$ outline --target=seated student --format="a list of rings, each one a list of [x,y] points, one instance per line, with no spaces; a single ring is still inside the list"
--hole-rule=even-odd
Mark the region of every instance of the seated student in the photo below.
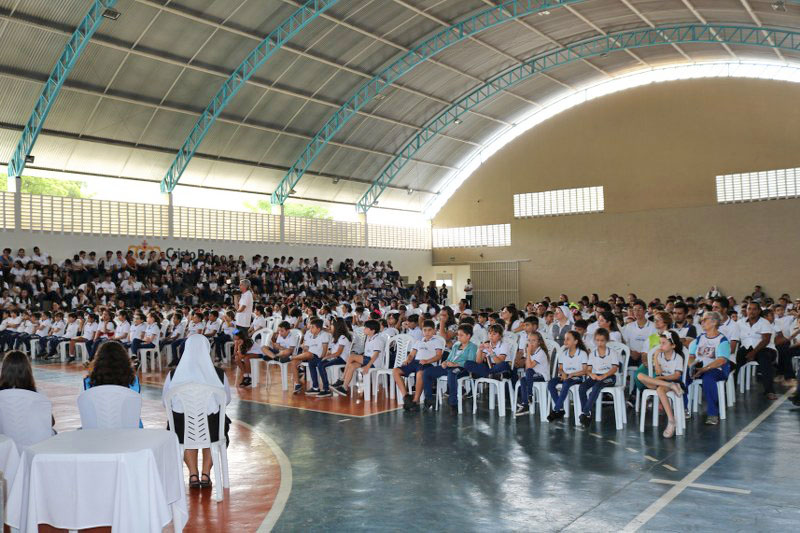
[[[45,359],[49,358],[48,346],[54,339],[64,335],[66,328],[66,324],[63,312],[59,312],[53,313],[53,317],[50,326],[44,334],[40,335],[39,344],[39,352]]]
[[[136,392],[141,392],[141,387],[137,376],[129,358],[127,350],[121,343],[114,341],[103,342],[96,352],[96,358],[92,360],[88,373],[83,382],[84,390],[97,386],[106,385],[117,385],[127,387]]]
[[[687,387],[696,379],[703,379],[703,399],[706,406],[707,414],[705,424],[710,425],[717,425],[719,421],[719,401],[716,382],[726,380],[732,369],[729,360],[731,356],[729,340],[718,329],[722,321],[719,313],[712,311],[704,314],[701,325],[704,332],[690,344],[689,350],[690,358],[687,379]]]
[[[252,322],[248,332],[249,336],[252,337],[254,333],[266,327],[266,322],[267,318],[265,314],[265,310],[264,306],[259,305],[254,307],[253,316]]]
[[[515,355],[515,359],[514,368],[525,369],[526,351],[528,345],[529,337],[535,333],[538,333],[538,327],[539,321],[536,316],[527,316],[523,322],[523,330],[518,335],[518,343]],[[546,347],[543,341],[541,345],[546,352]]]
[[[112,339],[115,337],[116,325],[112,319],[111,311],[107,310],[104,310],[101,317],[95,336],[92,343],[87,345],[90,360],[94,358],[96,352],[102,343]]]
[[[529,412],[529,405],[532,398],[533,390],[533,384],[536,382],[547,382],[550,378],[550,364],[546,344],[542,335],[537,331],[532,331],[527,335],[526,344],[523,353],[523,363],[520,367],[525,369],[525,374],[521,379],[521,385],[515,415],[518,416]],[[524,320],[529,324],[528,319],[539,320],[534,317],[528,317]]]
[[[489,335],[489,339],[478,347],[476,358],[474,361],[469,361],[464,364],[464,369],[471,374],[481,378],[490,377],[497,379],[501,377],[503,373],[510,373],[511,369],[509,360],[514,354],[514,347],[512,347],[502,340],[503,332],[503,326],[499,324],[493,324],[488,327]]]
[[[388,338],[399,334],[399,330],[397,328],[397,314],[389,314],[386,319],[382,319],[380,322],[381,326],[381,334]]]
[[[596,401],[603,387],[612,387],[616,382],[616,374],[620,370],[621,364],[618,354],[607,346],[609,339],[609,332],[603,328],[598,328],[594,335],[594,348],[589,355],[587,366],[587,379],[579,385],[579,397],[581,401],[582,413],[579,421],[587,428],[591,423]],[[587,399],[587,392],[590,388],[591,391]]]
[[[689,309],[686,303],[679,301],[674,305],[672,313],[673,319],[673,328],[679,335],[684,346],[688,348],[691,343],[697,336],[696,328],[691,322],[689,318]]]
[[[177,367],[169,372],[163,385],[162,398],[165,408],[173,410],[174,429],[180,443],[183,444],[184,422],[184,407],[178,398],[174,398],[169,406],[166,400],[167,394],[174,387],[187,384],[203,384],[224,389],[226,404],[230,404],[231,394],[227,377],[223,370],[213,366],[211,358],[211,348],[208,339],[200,334],[192,334],[187,340],[184,353]],[[184,461],[190,471],[189,482],[190,488],[211,488],[212,484],[210,474],[212,463],[211,449],[203,449],[202,477],[198,476],[198,450],[184,450]],[[212,397],[207,407],[208,426],[212,443],[220,440],[219,430],[219,406]],[[230,445],[228,433],[230,421],[226,414],[224,425],[224,435],[226,446]]]
[[[418,400],[422,391],[422,382],[424,370],[440,360],[445,347],[445,340],[436,334],[435,323],[431,320],[425,320],[423,324],[423,338],[412,343],[406,359],[402,366],[394,368],[392,372],[392,377],[404,399],[404,411],[419,411]],[[404,378],[413,374],[416,374],[416,386],[418,393],[415,398],[408,392]]]
[[[326,356],[331,339],[329,333],[323,329],[323,321],[318,318],[312,318],[309,322],[309,327],[304,336],[300,354],[291,357],[289,364],[289,370],[293,378],[295,384],[293,393],[298,394],[304,390],[300,380],[299,371],[300,364],[304,361],[314,362],[314,369],[320,360]],[[317,372],[311,371],[312,387],[307,393],[314,395],[319,394]]]
[[[557,376],[548,381],[548,389],[554,402],[553,410],[548,416],[548,422],[563,418],[565,414],[563,406],[570,388],[574,385],[578,385],[584,381],[584,377],[587,373],[588,354],[586,348],[577,332],[570,331],[565,334],[563,349],[557,366],[558,370]],[[557,388],[558,383],[562,385],[561,392]]]
[[[41,315],[39,312],[31,313],[25,310],[24,319],[15,337],[12,349],[17,349],[22,346],[29,346],[28,342],[34,337],[34,334],[38,326]]]
[[[180,359],[183,348],[189,336],[195,334],[202,334],[205,328],[204,320],[205,316],[202,312],[198,311],[192,314],[186,329],[185,338],[176,340],[173,344],[173,363],[177,364]]]
[[[466,362],[475,360],[477,353],[477,346],[471,342],[473,328],[471,324],[461,324],[457,330],[457,340],[453,345],[447,358],[440,366],[430,365],[423,370],[422,387],[417,385],[414,396],[413,401],[417,405],[424,390],[426,396],[425,407],[428,411],[433,408],[435,394],[433,386],[439,378],[446,375],[448,380],[448,402],[453,413],[457,412],[458,379],[468,374],[463,367]]]
[[[445,307],[438,313],[438,327],[435,333],[445,341],[445,347],[448,348],[452,345],[456,338],[457,324],[453,313],[451,307]]]
[[[133,339],[130,347],[133,354],[137,356],[139,349],[148,349],[157,348],[160,336],[160,327],[158,323],[158,315],[154,312],[152,312],[147,315],[145,327],[140,338]]]
[[[671,391],[682,398],[684,393],[681,381],[683,374],[683,345],[678,331],[670,330],[661,334],[659,347],[654,354],[653,363],[653,376],[646,374],[639,376],[639,380],[649,389],[655,389],[658,395],[660,403],[668,417],[668,424],[663,433],[664,438],[671,438],[674,434],[676,426],[672,406],[667,397],[667,392]]]
[[[133,343],[133,341],[138,339],[140,344],[144,334],[144,332],[147,326],[145,322],[145,315],[140,311],[134,312],[133,323],[132,323],[129,330],[128,339],[124,342],[122,342],[123,346],[130,349]]]
[[[162,347],[172,346],[171,355],[171,359],[168,364],[170,368],[177,365],[177,357],[175,347],[176,342],[182,339],[186,330],[186,326],[183,321],[183,316],[181,311],[175,311],[171,318],[171,323],[167,335],[159,345]]]
[[[69,313],[63,331],[62,335],[53,335],[50,337],[49,346],[47,353],[49,359],[58,358],[57,348],[61,342],[67,342],[71,339],[77,337],[80,330],[80,323],[78,320],[76,313]]]
[[[758,361],[758,374],[766,396],[770,400],[776,400],[777,396],[774,391],[774,381],[775,370],[774,363],[777,357],[775,350],[770,348],[770,344],[773,334],[773,329],[769,322],[764,318],[759,304],[751,301],[746,307],[746,317],[738,322],[739,333],[742,344],[736,354],[736,364],[739,369],[748,362]]]
[[[83,324],[81,334],[69,340],[68,362],[73,362],[76,358],[76,343],[85,343],[88,350],[88,344],[94,337],[94,335],[99,327],[97,315],[89,312]]]
[[[594,340],[594,335],[588,334],[587,330],[588,326],[588,322],[582,318],[575,320],[573,329],[578,333],[589,351],[595,348]]]
[[[219,312],[216,310],[212,310],[208,312],[208,317],[202,334],[207,337],[212,347],[212,352],[214,351],[216,338],[222,327],[222,322],[219,318]]]
[[[223,360],[225,343],[232,341],[233,333],[237,328],[235,321],[235,311],[229,310],[224,314],[220,329],[214,339],[213,346],[215,353],[215,359],[218,363]]]
[[[337,381],[332,387],[333,392],[342,396],[347,396],[349,386],[355,371],[360,367],[364,373],[369,372],[383,352],[386,342],[385,337],[379,334],[379,323],[374,320],[368,320],[364,325],[365,340],[364,355],[355,354],[351,354],[348,359],[343,378]]]
[[[418,327],[419,315],[413,314],[408,316],[404,325],[405,331],[406,334],[411,335],[414,341],[422,340],[423,335],[423,331]]]
[[[318,360],[314,359],[309,363],[310,371],[314,380],[314,386],[316,387],[315,375],[318,371],[322,386],[316,397],[329,397],[333,394],[330,389],[327,372],[327,368],[333,366],[346,365],[346,361],[350,354],[352,343],[352,335],[345,320],[341,318],[332,318],[332,341],[336,342],[330,346],[326,355]]]
[[[16,335],[24,319],[16,309],[12,309],[9,311],[9,315],[3,322],[5,327],[0,332],[0,351],[12,350]]]

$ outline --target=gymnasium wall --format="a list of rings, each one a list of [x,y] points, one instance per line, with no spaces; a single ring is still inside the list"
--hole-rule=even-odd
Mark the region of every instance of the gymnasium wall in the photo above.
[[[433,250],[434,265],[461,264],[471,261],[520,259],[521,300],[567,292],[572,299],[589,293],[634,292],[646,298],[673,293],[700,294],[716,283],[723,292],[740,297],[760,283],[771,296],[784,291],[800,293],[800,245],[800,199],[776,200],[738,204],[717,204],[715,177],[721,174],[800,167],[800,85],[786,82],[739,79],[702,79],[661,83],[624,91],[582,104],[547,121],[519,137],[483,164],[448,201],[432,222],[435,228],[511,223],[511,247]],[[605,213],[526,219],[513,218],[513,194],[598,185],[605,186]]]
[[[282,255],[309,258],[318,257],[321,263],[332,257],[338,266],[339,261],[348,258],[356,260],[383,261],[391,260],[395,268],[412,282],[421,274],[425,280],[432,279],[433,273],[430,250],[402,250],[371,248],[351,248],[328,246],[311,246],[233,241],[206,241],[191,239],[172,239],[146,238],[147,247],[159,247],[163,252],[171,248],[176,251],[185,250],[196,253],[200,250],[220,254],[244,255],[248,261],[255,254],[267,255],[271,258]],[[98,256],[104,255],[106,250],[121,250],[125,252],[131,247],[142,247],[143,239],[135,237],[118,237],[72,234],[61,234],[20,231],[1,231],[0,236],[0,248],[10,247],[15,253],[18,248],[23,247],[30,254],[33,247],[38,246],[59,261],[72,256],[80,250],[97,252]]]

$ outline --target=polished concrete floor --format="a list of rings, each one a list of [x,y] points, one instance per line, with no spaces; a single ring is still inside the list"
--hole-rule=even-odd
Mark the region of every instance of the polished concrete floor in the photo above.
[[[232,405],[231,489],[224,504],[214,504],[206,495],[194,493],[190,498],[190,531],[252,531],[271,527],[276,531],[611,531],[638,526],[644,531],[794,531],[800,521],[800,411],[783,398],[770,404],[755,390],[741,396],[718,427],[705,426],[697,415],[689,421],[686,436],[666,440],[650,425],[642,434],[631,414],[627,428],[616,432],[611,411],[586,431],[567,422],[541,423],[537,417],[499,417],[482,405],[476,414],[451,415],[448,411],[406,414],[385,397],[367,406],[359,399],[318,400],[281,392],[277,373],[269,389],[240,390]],[[45,394],[56,394],[55,415],[61,430],[76,425],[73,390],[79,388],[81,375],[75,367],[37,366],[36,376]],[[161,373],[144,375],[145,426],[160,427],[166,418],[159,404]],[[289,459],[281,475],[280,461],[267,439]],[[284,504],[278,488],[289,495]]]

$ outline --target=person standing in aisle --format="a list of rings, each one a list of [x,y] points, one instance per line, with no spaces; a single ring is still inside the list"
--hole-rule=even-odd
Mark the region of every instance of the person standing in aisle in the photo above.
[[[467,279],[466,285],[464,287],[464,292],[467,303],[469,309],[472,309],[472,297],[473,287],[471,279]]]

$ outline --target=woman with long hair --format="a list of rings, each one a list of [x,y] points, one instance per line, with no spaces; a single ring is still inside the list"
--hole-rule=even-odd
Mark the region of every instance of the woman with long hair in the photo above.
[[[18,350],[13,350],[6,353],[3,359],[2,366],[0,373],[0,390],[13,389],[22,389],[37,392],[31,365],[26,354]]]

